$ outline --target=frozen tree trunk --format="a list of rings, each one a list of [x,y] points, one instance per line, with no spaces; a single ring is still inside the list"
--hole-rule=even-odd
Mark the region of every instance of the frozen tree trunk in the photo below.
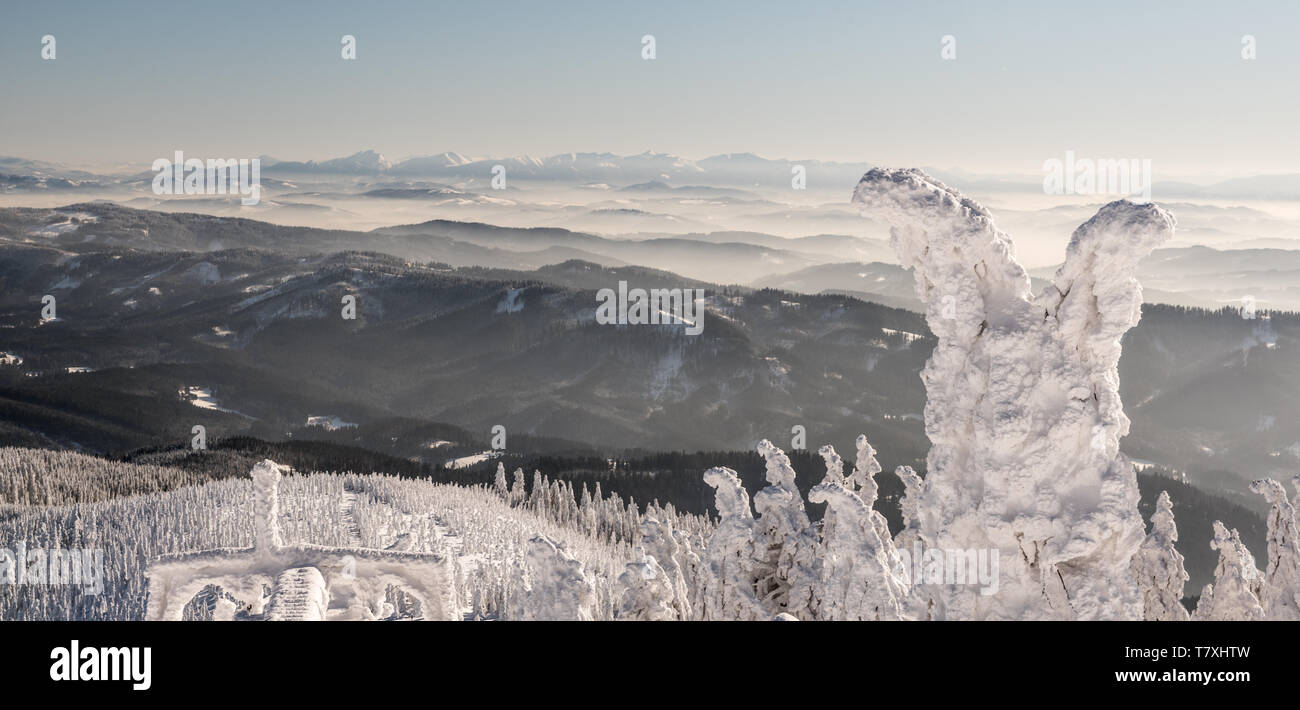
[[[1260,620],[1264,618],[1264,611],[1258,599],[1263,580],[1251,554],[1241,541],[1236,529],[1229,532],[1221,522],[1216,520],[1214,524],[1215,537],[1210,546],[1220,551],[1220,557],[1215,572],[1215,582],[1205,586],[1200,598],[1194,619],[1207,621],[1227,621]]]
[[[1298,534],[1296,509],[1290,502],[1282,485],[1273,479],[1263,479],[1252,482],[1252,491],[1264,496],[1271,507],[1268,517],[1268,556],[1260,602],[1269,620],[1300,620],[1300,534]]]
[[[1162,491],[1151,519],[1151,530],[1133,559],[1132,568],[1142,594],[1144,607],[1143,618],[1149,621],[1185,621],[1189,619],[1189,613],[1181,602],[1184,592],[1184,586],[1189,577],[1184,567],[1184,558],[1175,548],[1178,534],[1172,509],[1172,504],[1167,492]]]
[[[853,198],[862,211],[890,224],[893,245],[905,267],[912,268],[929,326],[939,341],[922,375],[927,392],[926,431],[931,443],[918,537],[926,547],[962,550],[997,549],[999,554],[999,593],[983,597],[975,585],[945,585],[933,589],[935,619],[1140,619],[1143,605],[1129,562],[1144,538],[1135,473],[1117,445],[1130,426],[1119,400],[1117,367],[1121,337],[1140,318],[1141,292],[1133,274],[1138,261],[1174,232],[1174,219],[1157,205],[1112,201],[1073,234],[1066,258],[1051,287],[1038,299],[1031,299],[1029,277],[1015,259],[1013,246],[983,207],[918,170],[873,170],[862,177]]]

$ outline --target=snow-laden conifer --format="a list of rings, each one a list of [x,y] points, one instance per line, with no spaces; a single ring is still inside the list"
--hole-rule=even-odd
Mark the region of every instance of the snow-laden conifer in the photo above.
[[[1195,612],[1195,619],[1206,621],[1234,621],[1257,620],[1264,618],[1265,613],[1259,598],[1264,575],[1256,568],[1253,556],[1241,541],[1238,533],[1234,528],[1231,532],[1217,519],[1214,523],[1214,539],[1210,544],[1213,549],[1219,550],[1220,556],[1215,572],[1214,582],[1204,587]]]
[[[760,550],[756,549],[757,525],[750,508],[750,499],[735,471],[725,467],[716,467],[705,472],[704,481],[715,489],[715,503],[719,516],[718,525],[708,541],[704,559],[707,570],[700,606],[700,616],[707,620],[756,620],[770,617],[755,594]]]
[[[1190,614],[1181,602],[1184,592],[1184,586],[1189,577],[1184,567],[1184,557],[1175,547],[1178,537],[1171,501],[1166,491],[1162,491],[1157,500],[1156,509],[1151,518],[1151,529],[1132,561],[1133,574],[1137,580],[1143,596],[1144,610],[1143,619],[1151,621],[1187,621]]]
[[[617,616],[619,620],[640,621],[667,621],[680,619],[673,605],[674,593],[669,577],[654,556],[648,555],[644,549],[639,549],[639,559],[627,563],[625,571],[618,578],[620,601]]]
[[[814,588],[818,581],[817,537],[805,510],[803,497],[796,485],[796,473],[785,453],[766,439],[758,443],[758,451],[766,459],[766,477],[769,484],[754,496],[754,506],[757,516],[761,560],[757,572],[756,591],[765,608],[772,614],[787,612],[801,619],[811,618]]]
[[[1261,479],[1253,482],[1251,487],[1253,491],[1265,497],[1270,506],[1267,523],[1267,559],[1260,601],[1269,620],[1300,620],[1300,535],[1297,530],[1297,514],[1282,485],[1273,479]]]
[[[519,590],[514,600],[512,619],[550,621],[555,620],[592,620],[595,597],[592,585],[585,575],[583,565],[545,535],[538,534],[529,539],[525,560],[529,576],[528,588]]]
[[[816,586],[817,618],[827,620],[898,620],[902,614],[901,600],[907,593],[906,587],[895,575],[894,565],[875,525],[875,513],[863,499],[840,483],[829,481],[813,487],[808,497],[813,503],[826,503],[828,513],[834,512],[836,524],[828,531],[824,531],[821,549],[820,578]]]

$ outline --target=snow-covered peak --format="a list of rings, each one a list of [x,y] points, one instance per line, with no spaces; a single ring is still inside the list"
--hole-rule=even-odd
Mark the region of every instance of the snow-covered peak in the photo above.
[[[447,151],[430,157],[430,159],[446,166],[459,166],[468,164],[474,162],[472,159],[453,151]]]

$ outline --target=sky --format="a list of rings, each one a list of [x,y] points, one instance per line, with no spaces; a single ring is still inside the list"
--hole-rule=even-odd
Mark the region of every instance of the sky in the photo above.
[[[1212,2],[874,2],[870,1],[512,2],[229,0],[219,3],[0,1],[0,155],[91,165],[144,165],[182,149],[188,156],[326,159],[373,148],[391,159],[453,151],[480,158],[598,150],[626,154],[655,150],[697,159],[720,153],[751,152],[768,157],[926,166],[990,173],[1041,174],[1043,161],[1064,156],[1151,159],[1163,178],[1296,172],[1300,161],[1300,3],[1293,0]],[[357,60],[341,58],[342,35],[356,37]],[[41,59],[42,36],[55,36],[56,59]],[[1257,59],[1242,59],[1242,36],[1255,36]],[[642,36],[654,35],[656,59],[642,59]],[[943,36],[955,37],[956,59],[941,58]]]

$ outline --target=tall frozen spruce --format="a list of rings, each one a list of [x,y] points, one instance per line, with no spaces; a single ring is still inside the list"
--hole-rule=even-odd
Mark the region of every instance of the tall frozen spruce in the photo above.
[[[1253,491],[1265,497],[1270,506],[1267,524],[1268,535],[1267,560],[1260,602],[1268,618],[1272,620],[1300,620],[1300,535],[1296,509],[1289,500],[1282,483],[1267,478],[1254,481],[1251,487]]]
[[[873,169],[862,178],[852,198],[863,213],[890,224],[893,245],[904,266],[914,269],[917,291],[938,344],[922,375],[927,392],[928,476],[917,509],[925,511],[915,535],[926,548],[967,550],[997,548],[1000,559],[999,593],[982,597],[975,585],[943,585],[927,591],[935,619],[1141,619],[1143,602],[1129,564],[1144,537],[1134,470],[1117,445],[1130,426],[1119,401],[1117,368],[1121,337],[1140,317],[1141,290],[1133,275],[1138,261],[1174,233],[1174,218],[1159,206],[1119,201],[1108,204],[1073,234],[1066,257],[1051,286],[1034,299],[1027,273],[1015,260],[1013,246],[983,207],[918,170]]]
[[[1184,557],[1175,548],[1178,537],[1171,501],[1166,491],[1162,491],[1156,503],[1156,509],[1151,518],[1151,529],[1132,561],[1132,568],[1142,593],[1144,605],[1144,619],[1150,621],[1185,621],[1189,619],[1189,613],[1181,603],[1185,583],[1190,578],[1184,567]]]

